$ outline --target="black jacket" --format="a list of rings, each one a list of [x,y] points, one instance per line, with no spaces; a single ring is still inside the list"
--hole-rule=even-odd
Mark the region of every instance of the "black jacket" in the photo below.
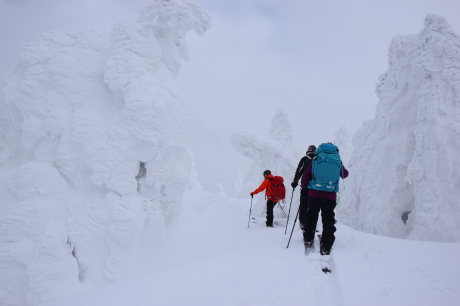
[[[297,169],[295,173],[294,179],[293,181],[297,183],[301,178],[305,170],[307,169],[311,162],[316,156],[316,154],[308,154],[301,159],[298,165]]]

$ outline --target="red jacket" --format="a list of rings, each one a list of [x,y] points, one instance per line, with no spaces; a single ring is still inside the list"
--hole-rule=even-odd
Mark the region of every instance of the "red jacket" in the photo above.
[[[257,194],[265,190],[265,196],[266,198],[272,195],[273,195],[272,186],[272,180],[274,176],[271,174],[269,174],[258,188],[251,193],[253,194]],[[270,201],[277,202],[278,202],[278,200],[272,200]]]

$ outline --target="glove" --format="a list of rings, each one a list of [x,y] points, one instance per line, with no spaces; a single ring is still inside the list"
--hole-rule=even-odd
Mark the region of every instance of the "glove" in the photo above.
[[[253,193],[250,193],[251,197],[252,199],[253,197]]]
[[[295,189],[298,185],[298,183],[293,181],[291,184],[292,188]]]

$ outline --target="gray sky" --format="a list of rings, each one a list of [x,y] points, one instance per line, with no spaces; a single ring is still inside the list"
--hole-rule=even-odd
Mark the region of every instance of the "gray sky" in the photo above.
[[[448,0],[322,1],[297,0],[194,0],[205,8],[213,19],[213,26],[203,38],[193,34],[188,35],[190,62],[183,64],[177,81],[186,96],[189,109],[189,126],[187,133],[189,144],[194,154],[200,181],[207,190],[219,181],[228,189],[238,166],[244,173],[249,163],[231,148],[229,138],[232,133],[241,129],[254,131],[264,136],[268,136],[272,118],[277,108],[284,107],[288,111],[293,129],[295,145],[303,149],[310,145],[333,140],[335,131],[345,124],[352,133],[361,126],[363,120],[373,119],[377,99],[374,91],[378,76],[387,70],[387,52],[391,39],[398,34],[416,34],[421,30],[426,13],[435,13],[445,17],[457,33],[460,33],[460,0]],[[135,20],[139,9],[151,1],[143,0],[0,0],[0,72],[2,76],[13,70],[19,58],[19,50],[22,44],[35,39],[41,32],[53,30],[73,32],[90,29],[107,36],[114,22]],[[0,86],[0,104],[3,103],[4,81]]]

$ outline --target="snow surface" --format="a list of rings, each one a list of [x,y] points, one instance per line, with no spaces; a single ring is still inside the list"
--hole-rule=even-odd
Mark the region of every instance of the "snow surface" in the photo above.
[[[249,199],[225,199],[213,193],[196,190],[185,193],[188,205],[184,206],[177,231],[162,242],[162,246],[150,259],[148,266],[152,274],[124,281],[95,290],[68,297],[44,302],[41,306],[102,305],[122,306],[129,305],[322,305],[328,306],[339,305],[441,305],[452,306],[460,304],[460,266],[456,264],[460,250],[460,244],[452,244],[395,239],[356,231],[342,224],[338,224],[337,239],[332,251],[332,274],[324,274],[321,270],[321,264],[317,240],[315,253],[305,256],[301,231],[296,226],[289,248],[285,248],[290,236],[284,234],[285,218],[275,218],[275,228],[266,228],[263,219],[250,224],[248,229]]]
[[[392,40],[389,50],[389,67],[387,72],[380,76],[376,91],[379,99],[375,119],[367,122],[353,136],[353,151],[350,162],[350,176],[338,210],[340,220],[356,229],[380,235],[417,240],[448,242],[460,242],[460,169],[460,160],[457,155],[460,150],[460,39],[443,17],[435,15],[427,15],[424,28],[417,35],[397,36]]]

